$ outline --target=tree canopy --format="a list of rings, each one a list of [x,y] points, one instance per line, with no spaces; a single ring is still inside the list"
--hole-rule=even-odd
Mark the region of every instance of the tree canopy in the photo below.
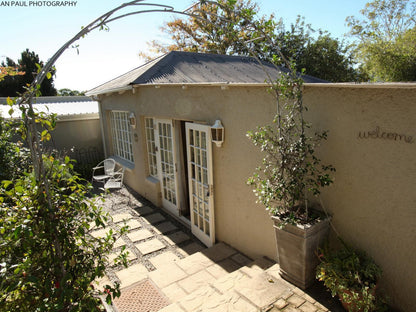
[[[7,57],[5,62],[2,62],[1,67],[6,68],[19,68],[20,71],[25,73],[18,75],[6,75],[0,83],[0,96],[7,97],[13,97],[17,96],[25,91],[25,87],[32,82],[38,70],[38,66],[43,67],[43,63],[35,52],[34,52],[27,49],[21,53],[21,58],[16,62]],[[58,94],[53,84],[53,78],[47,79],[40,85],[40,91],[43,96],[52,96]]]
[[[304,18],[299,17],[297,21],[288,28],[284,24],[282,19],[276,19],[274,15],[266,16],[259,16],[259,6],[251,0],[220,0],[216,3],[208,1],[202,1],[190,9],[191,16],[187,18],[178,18],[166,23],[162,30],[169,35],[171,40],[167,43],[155,41],[150,42],[150,51],[157,54],[165,53],[173,50],[206,53],[211,53],[249,56],[254,52],[261,60],[276,61],[275,55],[280,55],[279,51],[289,60],[295,63],[298,71],[305,69],[307,74],[331,81],[357,81],[360,77],[354,68],[354,64],[351,54],[346,46],[325,32],[319,31],[319,37],[313,36],[314,32],[310,25],[305,24]],[[278,64],[286,66],[283,61]],[[149,59],[149,55],[141,54]]]
[[[416,2],[413,0],[375,0],[366,4],[365,8],[360,11],[362,17],[358,18],[351,16],[347,18],[351,36],[357,38],[356,47],[356,58],[362,65],[364,69],[373,81],[416,81]]]
[[[85,91],[72,90],[67,88],[63,88],[58,90],[58,96],[85,96]]]

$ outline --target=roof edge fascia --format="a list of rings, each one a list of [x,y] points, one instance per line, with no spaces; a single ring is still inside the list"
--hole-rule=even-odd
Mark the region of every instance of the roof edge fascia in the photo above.
[[[170,83],[148,84],[134,84],[133,86],[134,88],[143,87],[165,87],[192,86],[211,86],[215,87],[216,86],[220,87],[235,86],[255,86],[259,87],[268,86],[271,84],[265,83],[239,83],[217,82],[208,82],[206,83]]]
[[[127,86],[125,86],[117,88],[108,89],[100,91],[93,92],[95,91],[90,92],[86,92],[85,95],[90,97],[96,95],[100,95],[110,93],[112,93],[124,91],[128,91],[133,89],[133,86],[131,85]]]
[[[99,119],[99,114],[97,113],[84,113],[82,114],[75,114],[61,115],[57,116],[57,122],[72,121],[86,120],[90,120]]]
[[[356,83],[352,82],[348,83],[349,82],[345,83],[304,83],[304,86],[310,87],[339,88],[368,88],[366,89],[375,88],[382,88],[387,89],[385,88],[408,89],[416,89],[416,82],[411,82],[383,83]]]

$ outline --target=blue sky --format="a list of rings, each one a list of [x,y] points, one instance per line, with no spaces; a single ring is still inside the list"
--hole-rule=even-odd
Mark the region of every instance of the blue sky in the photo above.
[[[153,13],[134,16],[117,21],[110,25],[110,32],[95,31],[79,41],[79,55],[75,49],[67,50],[56,63],[57,73],[55,80],[55,85],[58,89],[65,88],[80,90],[88,90],[142,64],[143,60],[139,58],[138,53],[148,49],[146,43],[153,39],[163,41],[167,37],[158,29],[166,21],[172,19],[172,14],[168,13],[158,14]],[[72,37],[85,25],[109,10],[127,1],[107,0],[77,0],[75,6],[55,7],[46,5],[33,5],[33,1],[16,1],[12,7],[10,1],[0,1],[0,13],[2,17],[0,56],[1,62],[7,56],[15,60],[19,58],[21,52],[27,48],[39,54],[41,60],[46,60],[52,56],[56,50]],[[282,17],[286,25],[295,21],[298,15],[304,16],[307,23],[311,24],[313,28],[327,30],[335,37],[342,39],[344,34],[348,32],[345,22],[345,18],[350,15],[359,16],[359,11],[364,7],[367,0],[291,0],[257,0],[261,15],[274,13],[278,17]],[[148,2],[168,4],[174,6],[176,10],[183,10],[191,5],[193,0],[156,0]]]

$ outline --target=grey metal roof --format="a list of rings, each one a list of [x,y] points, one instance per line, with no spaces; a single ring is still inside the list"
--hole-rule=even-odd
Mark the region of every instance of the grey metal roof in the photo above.
[[[133,85],[149,85],[206,84],[264,84],[268,76],[266,72],[274,79],[285,69],[276,67],[269,63],[263,62],[261,66],[256,59],[251,57],[235,56],[186,52],[178,51],[172,51],[153,60],[87,92],[87,95],[93,95],[118,91],[127,89]],[[326,81],[310,76],[305,75],[303,78],[307,83],[322,83]]]

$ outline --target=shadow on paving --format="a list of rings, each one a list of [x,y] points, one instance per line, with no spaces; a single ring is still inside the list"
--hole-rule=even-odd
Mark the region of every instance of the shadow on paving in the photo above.
[[[169,243],[168,245],[158,252],[147,255],[140,254],[135,250],[137,258],[132,263],[148,263],[146,267],[148,272],[154,271],[157,267],[151,264],[152,259],[157,255],[168,252],[168,247],[172,251],[176,251],[172,248],[183,247],[190,242],[197,244],[201,247],[194,251],[190,250],[188,254],[190,255],[198,251],[221,267],[225,271],[229,273],[233,272],[248,264],[253,260],[236,251],[240,256],[237,258],[219,254],[213,249],[207,249],[192,235],[191,230],[161,209],[155,206],[149,201],[131,189],[127,187],[120,190],[114,190],[110,192],[105,192],[101,189],[95,187],[93,191],[94,195],[103,196],[108,200],[113,202],[110,206],[111,214],[123,212],[137,212],[147,206],[152,212],[138,215],[135,219],[140,218],[149,225],[142,224],[142,228],[148,226],[148,229],[152,228],[153,239],[159,239],[163,236],[170,233],[171,244],[176,245],[169,247]],[[308,295],[323,306],[330,311],[340,312],[345,311],[337,298],[333,298],[330,293],[323,285],[317,281],[309,288],[303,292]],[[151,280],[146,279],[127,288],[124,295],[127,301],[131,301],[140,287],[152,289],[147,283]],[[108,275],[114,280],[114,274],[118,268],[111,268],[112,274]],[[265,270],[275,263],[269,260]],[[116,300],[117,304],[122,306],[122,300]],[[179,235],[171,235],[177,233]],[[141,291],[145,294],[148,293]]]

